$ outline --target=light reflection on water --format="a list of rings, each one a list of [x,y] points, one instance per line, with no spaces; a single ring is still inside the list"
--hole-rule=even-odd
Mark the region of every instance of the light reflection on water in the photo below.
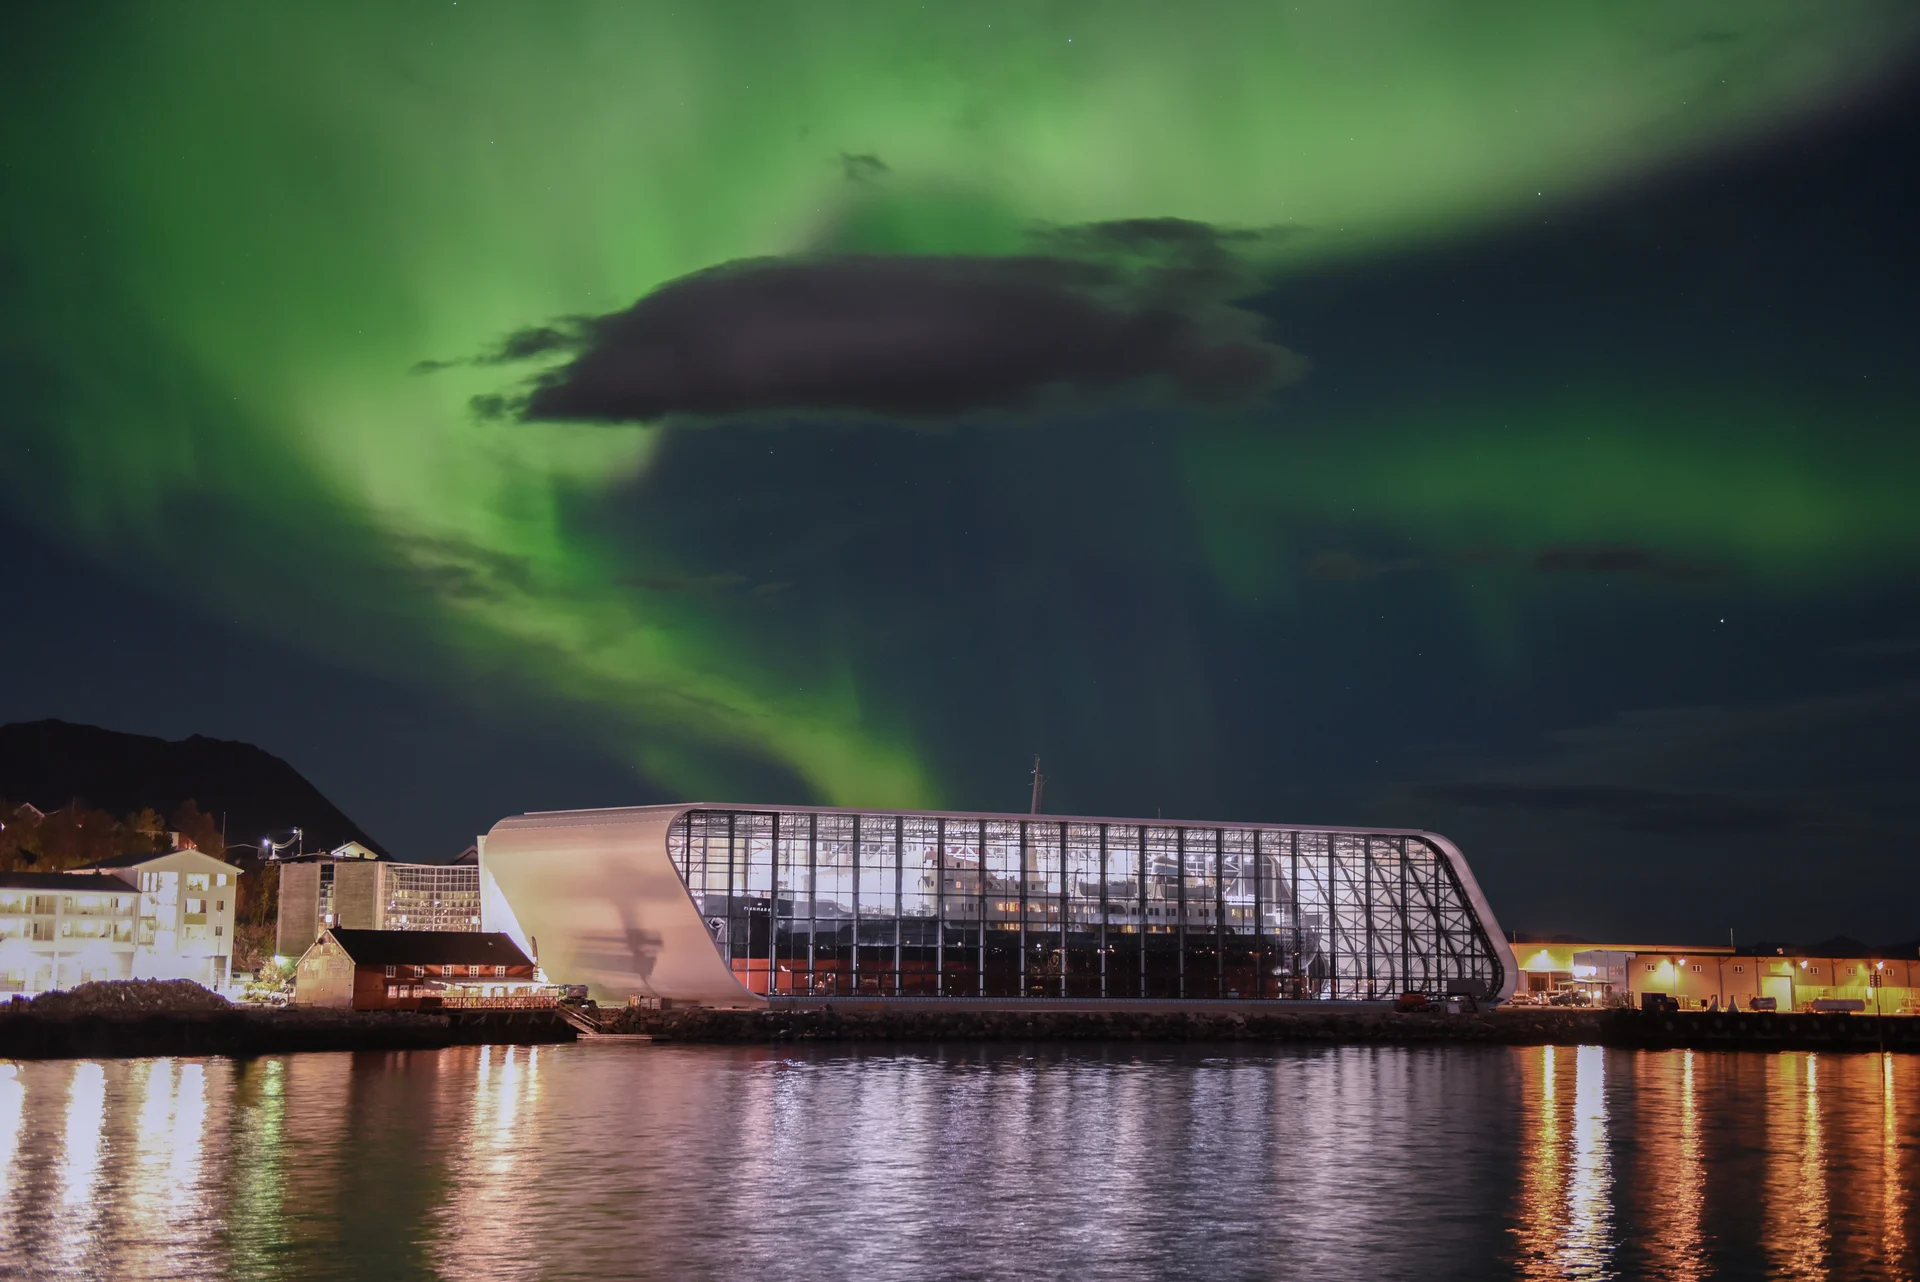
[[[628,1044],[269,1058],[0,1064],[0,1276],[152,1278],[873,1278],[1912,1277],[1916,1077],[1897,1057],[1612,1052],[1594,1048],[1051,1048],[795,1049],[655,1047]]]

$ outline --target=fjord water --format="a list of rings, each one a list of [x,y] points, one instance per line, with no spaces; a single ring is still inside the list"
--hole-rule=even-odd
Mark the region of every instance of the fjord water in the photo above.
[[[1899,1056],[1605,1051],[1599,1048],[1210,1048],[1110,1047],[746,1048],[606,1044],[201,1060],[60,1061],[0,1064],[0,1276],[58,1278],[1049,1278],[1914,1277],[1916,1263],[1920,1060]]]

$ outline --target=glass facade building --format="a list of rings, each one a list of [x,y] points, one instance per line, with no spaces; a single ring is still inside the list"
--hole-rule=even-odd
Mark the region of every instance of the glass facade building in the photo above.
[[[1511,954],[1474,902],[1478,890],[1432,834],[1066,818],[698,807],[682,812],[666,830],[669,856],[733,974],[748,991],[771,998],[864,997],[1260,999],[1385,999],[1408,991],[1497,997],[1512,979]]]
[[[1386,1000],[1410,991],[1506,999],[1520,972],[1459,848],[1433,832],[1077,817],[689,804],[528,814],[500,821],[478,846],[482,929],[508,933],[556,982],[585,984],[602,1001],[640,996],[730,1008],[825,1001],[1169,1001]]]

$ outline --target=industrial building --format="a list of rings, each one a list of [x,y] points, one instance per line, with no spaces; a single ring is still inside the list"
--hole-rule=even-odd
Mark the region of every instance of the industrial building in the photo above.
[[[1726,944],[1693,946],[1560,942],[1512,944],[1520,966],[1522,999],[1542,1000],[1573,990],[1596,1004],[1639,1005],[1646,993],[1670,997],[1679,1009],[1753,1009],[1756,997],[1764,1008],[1784,1012],[1839,1008],[1853,1002],[1863,1013],[1920,1014],[1920,959],[1867,950],[1852,956],[1810,955],[1789,951],[1741,952]]]
[[[966,999],[989,1002],[1148,1000],[1164,1001],[1383,1000],[1410,991],[1505,1000],[1520,976],[1512,954],[1461,852],[1443,836],[1416,831],[998,814],[676,805],[532,814],[502,820],[479,845],[480,891],[485,929],[505,931],[547,971],[588,985],[601,1000],[639,996],[731,1007],[831,1000]]]
[[[474,932],[481,928],[478,867],[469,861],[446,864],[408,864],[380,858],[356,842],[323,856],[285,861],[281,866],[275,952],[284,957],[301,957],[325,929]]]
[[[185,978],[218,989],[230,981],[235,899],[240,868],[190,847],[168,851],[117,856],[73,871],[54,873],[0,872],[0,993],[32,994],[98,980]]]

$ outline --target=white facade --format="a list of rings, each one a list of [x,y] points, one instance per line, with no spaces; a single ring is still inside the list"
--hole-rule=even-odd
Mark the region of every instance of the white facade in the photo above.
[[[53,874],[0,874],[0,992],[32,994],[95,980],[186,978],[215,989],[229,983],[239,868],[190,848],[136,858],[124,857],[72,872]]]

